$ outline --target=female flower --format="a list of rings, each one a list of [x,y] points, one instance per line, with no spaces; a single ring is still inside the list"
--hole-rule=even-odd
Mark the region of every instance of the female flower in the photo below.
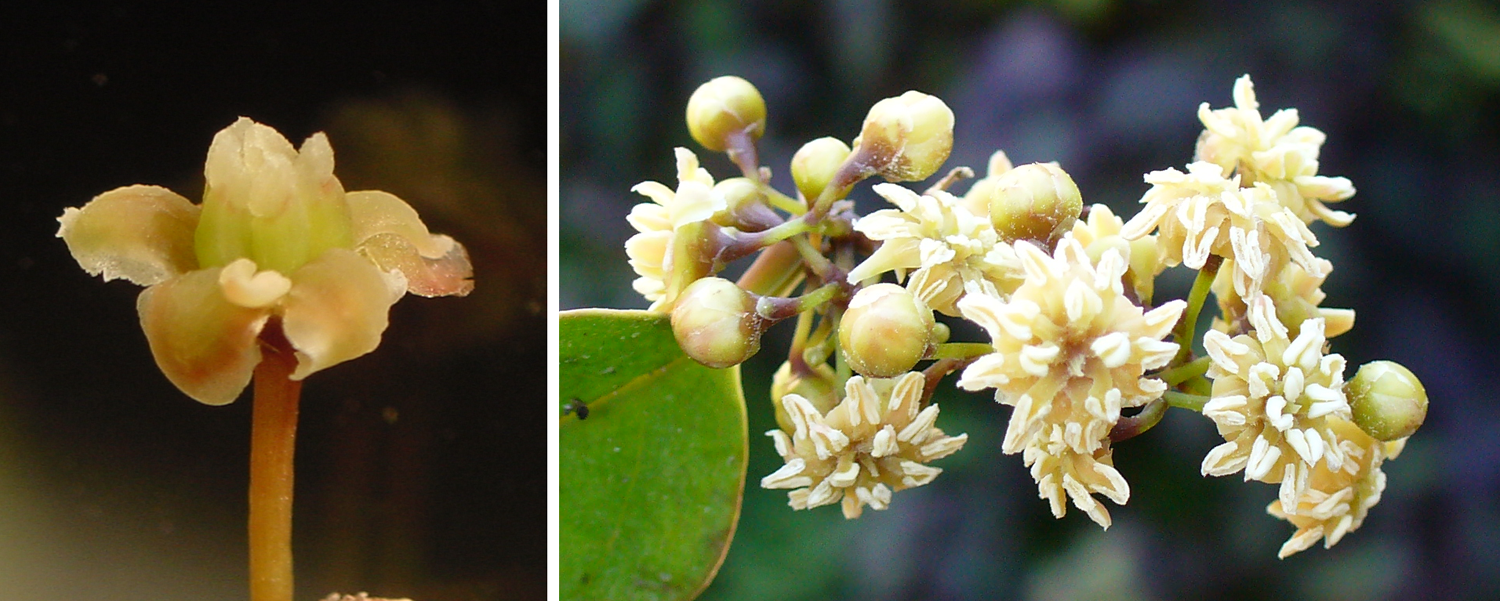
[[[1197,160],[1217,164],[1227,173],[1236,171],[1247,185],[1256,182],[1265,183],[1275,190],[1277,200],[1307,224],[1319,219],[1336,227],[1347,226],[1353,219],[1353,215],[1325,207],[1324,202],[1339,202],[1352,196],[1355,191],[1348,178],[1318,176],[1318,155],[1325,136],[1320,130],[1298,124],[1298,112],[1294,109],[1279,110],[1268,119],[1262,120],[1250,78],[1246,74],[1236,81],[1233,94],[1236,106],[1212,111],[1206,102],[1199,106],[1199,118],[1206,128],[1197,142]]]
[[[723,196],[713,194],[714,180],[707,170],[700,167],[695,154],[684,148],[675,148],[679,183],[675,191],[657,182],[642,182],[631,189],[649,198],[654,202],[636,204],[626,219],[639,233],[627,240],[626,249],[630,264],[639,277],[633,283],[633,288],[651,302],[651,311],[670,311],[675,294],[692,282],[681,282],[674,274],[673,249],[690,240],[684,240],[692,226],[705,222],[716,213],[725,209],[727,204]]]
[[[1303,321],[1296,339],[1288,339],[1288,329],[1278,320],[1271,299],[1261,295],[1251,301],[1248,317],[1254,333],[1230,337],[1216,330],[1205,333],[1204,346],[1212,361],[1207,376],[1213,380],[1211,399],[1203,406],[1203,414],[1213,420],[1226,441],[1209,452],[1202,463],[1202,475],[1223,476],[1243,471],[1245,479],[1281,484],[1279,499],[1288,508],[1306,491],[1313,469],[1321,464],[1332,470],[1340,470],[1345,459],[1340,434],[1334,427],[1335,419],[1353,419],[1343,391],[1344,358],[1337,354],[1324,355],[1324,322],[1320,317]]]
[[[845,382],[845,399],[823,416],[808,399],[791,393],[781,399],[792,430],[774,430],[767,432],[786,463],[781,469],[761,479],[762,488],[791,489],[789,506],[799,510],[840,502],[846,519],[859,518],[865,504],[879,511],[887,508],[893,492],[930,483],[942,470],[924,464],[957,452],[967,440],[967,434],[950,437],[934,426],[939,410],[935,404],[920,409],[926,378],[914,372],[892,379],[867,380],[857,375]]]
[[[204,202],[198,206],[165,188],[132,185],[103,193],[81,209],[66,209],[58,232],[86,272],[109,279],[121,278],[148,287],[137,300],[142,325],[158,365],[176,386],[195,400],[214,405],[232,402],[248,383],[261,357],[260,336],[274,324],[296,355],[295,380],[374,350],[387,324],[387,309],[406,292],[427,296],[464,295],[472,289],[470,264],[463,247],[447,236],[431,235],[411,207],[391,194],[375,191],[346,193],[333,173],[333,153],[323,133],[309,137],[298,151],[273,128],[242,118],[215,136],[206,161]]]
[[[854,228],[871,239],[883,242],[874,253],[849,273],[848,282],[853,283],[894,270],[899,280],[913,269],[906,287],[931,308],[947,315],[957,315],[956,301],[964,294],[966,282],[986,282],[1006,292],[1018,284],[1020,269],[1011,246],[1000,241],[989,221],[975,216],[947,191],[935,190],[920,196],[908,189],[894,184],[877,184],[874,190],[899,208],[877,211],[856,221]]]

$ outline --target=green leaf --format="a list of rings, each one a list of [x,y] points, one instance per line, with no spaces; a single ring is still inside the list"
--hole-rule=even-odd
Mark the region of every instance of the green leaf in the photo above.
[[[680,352],[666,315],[646,312],[590,309],[563,312],[560,317],[560,587],[562,599],[615,600],[669,600],[694,598],[711,582],[727,551],[740,513],[748,456],[748,430],[738,367],[711,370]],[[586,418],[579,420],[576,402],[584,404]]]

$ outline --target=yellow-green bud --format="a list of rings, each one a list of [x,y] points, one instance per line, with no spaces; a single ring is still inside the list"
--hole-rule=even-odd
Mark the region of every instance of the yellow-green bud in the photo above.
[[[1017,167],[1000,175],[996,180],[997,184],[989,198],[990,218],[998,233],[1007,241],[1027,240],[1040,243],[1050,248],[1053,242],[1071,227],[1082,211],[1081,194],[1071,177],[1055,164],[1033,163]]]
[[[760,317],[756,314],[756,298],[732,282],[721,278],[711,277],[696,280],[684,290],[672,310],[671,323],[677,343],[689,357],[709,367],[724,368],[739,364],[758,352],[760,344]]]
[[[883,283],[861,289],[852,299],[839,324],[839,340],[843,355],[854,370],[864,376],[882,378],[894,377],[908,371],[927,354],[931,343],[935,322],[932,312],[923,302],[900,285]]]
[[[795,430],[782,402],[783,397],[788,394],[796,394],[809,400],[820,413],[826,414],[836,406],[840,399],[838,394],[840,390],[834,370],[828,364],[823,363],[810,366],[811,373],[798,375],[794,373],[789,362],[784,362],[772,378],[771,394],[777,423],[784,430],[790,432]]]
[[[723,152],[730,148],[732,136],[748,135],[752,140],[760,138],[765,129],[766,117],[766,107],[763,98],[754,86],[742,78],[731,76],[722,76],[702,84],[690,97],[686,110],[686,120],[691,136],[704,147],[712,151]]]
[[[1364,432],[1379,440],[1388,442],[1404,438],[1414,433],[1425,420],[1428,404],[1427,394],[1421,382],[1405,367],[1390,361],[1374,361],[1364,365],[1346,385],[1345,390],[1352,412],[1354,421]]]
[[[951,151],[953,142],[954,115],[947,105],[937,97],[914,91],[908,91],[900,96],[879,101],[870,110],[864,122],[861,133],[854,145],[869,163],[869,167],[887,180],[893,182],[923,180],[935,173],[947,159]]]
[[[781,223],[781,219],[764,202],[765,196],[760,187],[755,181],[744,177],[736,177],[717,182],[712,189],[711,194],[724,199],[726,207],[709,218],[714,224],[724,227],[732,227],[742,231],[755,232],[762,231]]]
[[[808,202],[814,202],[833,179],[851,152],[849,146],[839,139],[831,137],[823,137],[804,144],[794,155],[791,162],[791,174],[797,189]]]

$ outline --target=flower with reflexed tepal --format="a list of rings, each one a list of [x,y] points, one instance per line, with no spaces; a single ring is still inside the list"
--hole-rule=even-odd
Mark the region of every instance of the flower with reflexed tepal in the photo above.
[[[137,302],[142,325],[156,361],[170,381],[190,397],[214,405],[232,402],[249,382],[261,356],[261,336],[283,337],[297,359],[293,380],[373,351],[387,325],[388,308],[407,292],[424,296],[465,295],[472,289],[472,270],[464,248],[448,236],[430,234],[414,210],[398,197],[379,191],[346,192],[333,173],[333,152],[323,133],[313,134],[298,150],[276,130],[243,117],[216,135],[207,155],[203,204],[198,205],[163,187],[135,185],[104,192],[82,208],[68,208],[60,218],[59,234],[87,273],[148,286]]]
[[[1253,333],[1231,337],[1215,329],[1205,333],[1204,346],[1212,361],[1207,374],[1213,381],[1211,398],[1203,408],[1203,414],[1213,420],[1226,442],[1209,451],[1202,464],[1202,475],[1223,476],[1243,471],[1245,479],[1280,484],[1279,500],[1287,507],[1306,491],[1313,469],[1320,465],[1337,472],[1346,458],[1334,421],[1353,419],[1343,388],[1345,360],[1339,354],[1324,354],[1325,326],[1321,317],[1304,320],[1295,338],[1289,338],[1289,331],[1277,318],[1271,299],[1263,295],[1250,302],[1248,317]]]
[[[897,378],[868,380],[856,375],[845,383],[846,398],[823,415],[812,402],[794,393],[781,399],[792,428],[768,431],[786,465],[762,479],[761,486],[770,489],[789,489],[789,506],[799,510],[841,502],[845,518],[858,518],[866,504],[877,510],[886,509],[894,491],[925,485],[943,471],[925,464],[954,453],[965,444],[968,435],[948,436],[934,425],[940,409],[934,404],[921,408],[926,378],[914,371]]]
[[[693,242],[701,227],[716,213],[727,207],[725,197],[713,193],[715,182],[707,170],[700,167],[696,155],[684,148],[676,148],[675,153],[679,183],[675,190],[657,182],[641,182],[631,190],[649,198],[653,202],[639,203],[633,207],[626,220],[639,232],[626,241],[626,247],[629,263],[639,277],[633,283],[634,290],[653,303],[650,310],[664,312],[670,311],[678,293],[697,278],[684,274],[693,271],[683,257],[674,257]]]
[[[1110,526],[1108,511],[1090,496],[1099,493],[1121,505],[1128,501],[1129,487],[1113,465],[1108,436],[1125,407],[1138,407],[1162,395],[1168,385],[1146,373],[1166,365],[1178,350],[1178,344],[1163,341],[1181,315],[1187,303],[1177,299],[1147,312],[1125,295],[1121,278],[1127,272],[1129,246],[1107,249],[1095,264],[1077,239],[1066,234],[1052,257],[1027,241],[1015,244],[1026,272],[1026,280],[1006,301],[974,289],[957,304],[965,317],[986,329],[995,350],[967,367],[957,385],[968,390],[996,388],[995,400],[1014,407],[1002,444],[1004,453],[1024,452],[1024,460],[1056,517],[1064,516],[1066,496],[1104,528]]]
[[[1275,190],[1277,199],[1306,223],[1320,220],[1337,227],[1347,226],[1354,219],[1354,215],[1326,207],[1323,203],[1344,201],[1356,192],[1348,178],[1318,176],[1320,148],[1326,137],[1320,130],[1298,125],[1299,117],[1296,109],[1277,110],[1269,119],[1262,119],[1250,77],[1246,74],[1235,82],[1233,93],[1235,107],[1213,110],[1206,101],[1200,105],[1198,115],[1205,128],[1198,141],[1196,150],[1197,160],[1215,163],[1228,172],[1238,173],[1247,186],[1254,182],[1265,183]]]

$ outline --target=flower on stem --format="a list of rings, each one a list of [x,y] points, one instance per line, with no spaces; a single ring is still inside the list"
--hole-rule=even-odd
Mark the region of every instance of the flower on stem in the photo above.
[[[882,244],[874,253],[848,273],[848,282],[853,283],[895,270],[898,280],[905,279],[907,270],[915,270],[907,280],[906,287],[931,308],[946,315],[958,316],[956,301],[965,294],[966,282],[986,282],[999,292],[1008,292],[1020,283],[1021,268],[1013,247],[1000,241],[989,222],[972,214],[951,194],[940,189],[921,196],[906,188],[892,184],[877,184],[874,190],[899,208],[877,211],[857,220],[853,229]]]
[[[909,371],[933,348],[935,322],[931,310],[905,288],[894,284],[883,283],[864,288],[854,295],[839,323],[839,348],[853,370],[867,377],[894,377]]]
[[[1051,257],[1027,241],[1016,244],[1027,279],[1006,301],[974,289],[957,304],[964,317],[986,329],[996,352],[983,356],[965,369],[957,385],[968,390],[996,388],[996,400],[1014,407],[1001,449],[1008,454],[1022,451],[1043,496],[1051,501],[1054,516],[1064,515],[1064,494],[1102,526],[1109,527],[1109,514],[1090,495],[1097,492],[1121,504],[1128,500],[1129,487],[1113,466],[1107,439],[1123,407],[1137,407],[1161,396],[1167,384],[1143,374],[1167,364],[1179,349],[1177,344],[1163,341],[1182,314],[1186,303],[1178,299],[1148,312],[1131,302],[1123,292],[1122,278],[1128,263],[1118,248],[1107,249],[1096,265],[1079,242],[1070,235],[1064,237]]]
[[[689,236],[702,235],[703,223],[728,206],[724,196],[713,194],[714,180],[707,170],[700,167],[696,155],[683,147],[675,150],[679,183],[675,190],[656,182],[642,182],[631,189],[649,198],[654,202],[635,204],[626,220],[639,232],[626,241],[626,249],[630,265],[639,276],[633,283],[633,288],[652,303],[650,311],[669,311],[677,293],[692,282],[678,272],[684,271],[681,259],[674,261],[675,250],[683,246]]]
[[[1346,226],[1354,219],[1352,214],[1327,208],[1324,202],[1339,202],[1352,196],[1355,191],[1348,178],[1318,176],[1318,157],[1325,135],[1317,129],[1297,125],[1299,120],[1296,109],[1280,109],[1268,119],[1262,120],[1250,76],[1244,75],[1235,82],[1233,94],[1236,106],[1212,111],[1206,102],[1200,105],[1198,115],[1205,128],[1197,143],[1196,159],[1217,164],[1227,172],[1237,172],[1246,183],[1259,182],[1267,184],[1275,190],[1278,201],[1306,223],[1321,220],[1336,227]]]
[[[1171,168],[1146,174],[1145,181],[1153,186],[1139,201],[1147,206],[1123,226],[1121,236],[1132,241],[1158,230],[1162,265],[1169,266],[1183,264],[1193,269],[1201,269],[1211,254],[1233,260],[1233,282],[1236,293],[1247,298],[1260,290],[1266,276],[1277,273],[1289,262],[1294,262],[1319,278],[1327,274],[1308,248],[1318,245],[1316,237],[1296,215],[1276,202],[1274,193],[1265,183],[1241,189],[1238,176],[1226,178],[1222,167],[1205,161],[1189,164],[1187,174]]]
[[[1074,221],[1070,234],[1082,246],[1092,262],[1098,263],[1106,251],[1113,249],[1122,256],[1127,258],[1128,267],[1125,276],[1139,300],[1146,301],[1153,296],[1155,277],[1161,270],[1156,236],[1148,235],[1132,240],[1125,239],[1121,234],[1125,222],[1113,213],[1105,204],[1095,204],[1090,207],[1086,219]]]
[[[1262,293],[1272,300],[1279,321],[1288,328],[1290,338],[1299,335],[1301,325],[1307,318],[1321,317],[1324,321],[1325,337],[1330,339],[1351,330],[1355,319],[1355,311],[1351,309],[1320,307],[1321,302],[1327,297],[1320,287],[1332,269],[1331,262],[1317,257],[1315,261],[1324,276],[1317,276],[1295,263],[1290,263],[1263,283]],[[1248,302],[1235,291],[1232,281],[1232,269],[1221,268],[1211,287],[1220,308],[1220,315],[1215,317],[1214,328],[1232,336],[1245,331],[1250,327],[1247,318]]]
[[[913,372],[894,379],[866,379],[857,375],[846,381],[844,399],[824,415],[807,399],[791,393],[781,399],[793,428],[767,432],[786,464],[761,480],[761,486],[770,489],[789,489],[789,506],[799,510],[841,502],[845,518],[859,518],[866,504],[879,511],[887,508],[893,492],[930,483],[942,470],[925,464],[958,451],[967,440],[967,435],[949,436],[934,426],[939,410],[935,404],[922,408],[925,380],[921,373]]]
[[[274,318],[297,356],[293,380],[373,351],[387,323],[388,308],[406,292],[427,296],[464,295],[472,289],[470,264],[463,247],[447,236],[432,235],[407,203],[383,191],[345,192],[333,172],[333,153],[324,134],[313,134],[298,150],[272,128],[242,117],[214,137],[206,160],[204,202],[199,206],[164,188],[136,185],[105,192],[83,207],[66,209],[58,232],[85,271],[109,279],[122,278],[147,287],[137,300],[141,322],[156,361],[170,381],[190,397],[214,405],[232,402],[249,382],[262,357],[258,336]]]
[[[1320,464],[1331,470],[1340,470],[1345,458],[1338,431],[1333,428],[1334,419],[1351,420],[1351,411],[1343,390],[1344,358],[1337,354],[1324,355],[1324,323],[1320,317],[1304,321],[1295,340],[1288,337],[1288,329],[1278,320],[1270,298],[1261,295],[1252,301],[1247,315],[1254,333],[1231,337],[1214,329],[1205,334],[1203,346],[1212,360],[1207,375],[1213,382],[1211,397],[1202,413],[1213,421],[1226,442],[1209,451],[1202,464],[1202,475],[1222,476],[1244,471],[1244,479],[1280,484],[1279,499],[1288,507],[1307,489],[1312,470]]]
[[[1336,545],[1346,534],[1359,528],[1371,508],[1378,503],[1386,484],[1386,476],[1380,468],[1384,460],[1396,458],[1405,446],[1406,438],[1383,443],[1366,435],[1353,423],[1339,419],[1332,419],[1329,424],[1338,438],[1345,460],[1338,469],[1322,463],[1312,471],[1306,491],[1287,504],[1280,498],[1268,506],[1268,513],[1291,523],[1298,529],[1279,550],[1278,557],[1284,558],[1308,548],[1321,538],[1326,548]]]
[[[852,159],[867,167],[870,173],[878,174],[890,182],[917,181],[925,179],[937,171],[950,155],[953,142],[954,115],[947,105],[937,97],[915,91],[908,91],[900,96],[883,99],[872,106],[862,126],[861,135],[854,140]]]
[[[997,150],[992,154],[987,163],[986,176],[974,182],[962,198],[961,204],[972,213],[982,219],[989,219],[990,200],[997,192],[1000,176],[1010,171],[1014,168],[1008,157],[1003,151]]]

